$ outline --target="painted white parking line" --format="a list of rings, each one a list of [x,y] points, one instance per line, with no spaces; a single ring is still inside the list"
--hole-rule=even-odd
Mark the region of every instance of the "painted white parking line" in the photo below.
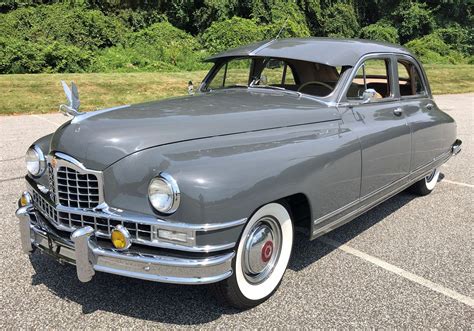
[[[467,187],[474,188],[474,185],[460,182],[452,181],[444,179],[441,181],[444,182],[451,184]]]
[[[474,308],[474,299],[435,283],[422,277],[409,272],[389,263],[346,245],[334,240],[324,237],[320,237],[318,240],[333,247],[360,258],[375,265],[425,287],[431,290],[442,294],[456,300],[469,306]]]
[[[30,115],[36,118],[38,118],[51,124],[56,125],[54,126],[58,127],[62,124],[59,124],[44,117],[36,115]]]

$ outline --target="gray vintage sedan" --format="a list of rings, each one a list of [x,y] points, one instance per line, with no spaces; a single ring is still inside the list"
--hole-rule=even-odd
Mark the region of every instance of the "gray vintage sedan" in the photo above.
[[[218,296],[239,308],[248,308],[263,302],[277,290],[290,260],[296,230],[306,233],[309,239],[314,239],[342,225],[406,188],[420,195],[430,194],[439,180],[440,166],[461,149],[461,141],[456,138],[456,124],[451,117],[439,109],[433,99],[424,69],[412,54],[400,46],[359,40],[309,39],[279,39],[253,44],[216,55],[207,60],[215,64],[192,96],[118,107],[87,113],[80,113],[77,87],[65,88],[69,103],[60,109],[75,116],[55,132],[36,141],[26,153],[27,189],[20,198],[18,211],[22,250],[29,254],[38,248],[59,261],[75,264],[79,281],[90,282],[96,271],[160,282],[183,284],[211,284]]]

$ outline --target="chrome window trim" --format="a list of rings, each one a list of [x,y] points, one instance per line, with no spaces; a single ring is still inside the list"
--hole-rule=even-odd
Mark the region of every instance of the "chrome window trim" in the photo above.
[[[354,102],[358,100],[349,100],[346,96],[349,89],[351,83],[356,75],[358,70],[365,61],[369,59],[385,58],[391,61],[389,68],[389,74],[393,77],[389,77],[390,85],[392,89],[390,96],[380,100],[386,99],[388,103],[389,102],[398,101],[398,98],[394,95],[393,84],[394,86],[393,73],[393,64],[394,60],[398,53],[382,52],[377,53],[368,53],[362,56],[350,70],[352,70],[344,82],[340,82],[342,87],[339,95],[336,99],[336,105],[342,105],[348,103],[359,104],[359,102]]]
[[[397,79],[399,78],[398,74],[398,60],[405,60],[409,62],[414,65],[420,78],[421,78],[424,90],[424,93],[420,94],[411,95],[405,96],[401,96],[400,90],[398,91],[400,99],[401,100],[413,99],[430,98],[431,91],[424,70],[416,59],[411,56],[404,54],[395,54],[396,62],[396,69]]]

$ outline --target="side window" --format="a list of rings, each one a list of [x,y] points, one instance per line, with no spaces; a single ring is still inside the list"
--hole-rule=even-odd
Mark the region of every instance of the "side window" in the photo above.
[[[347,98],[353,100],[362,100],[364,91],[368,89],[372,89],[375,90],[375,99],[383,99],[391,97],[389,70],[390,66],[390,59],[376,58],[378,59],[369,59],[365,61],[363,65],[360,66],[351,84],[347,93]]]
[[[397,64],[398,70],[400,95],[402,96],[421,95],[425,94],[426,90],[423,84],[420,74],[418,70],[414,64],[408,61],[402,60],[398,60]]]
[[[277,86],[286,85],[295,85],[295,80],[292,71],[291,67],[287,65],[284,61],[274,59],[270,59],[266,64],[260,76],[260,80],[261,84],[266,85],[279,85]]]
[[[208,89],[216,89],[228,87],[247,87],[249,78],[251,59],[234,59],[227,62],[221,67],[212,80],[208,85]]]

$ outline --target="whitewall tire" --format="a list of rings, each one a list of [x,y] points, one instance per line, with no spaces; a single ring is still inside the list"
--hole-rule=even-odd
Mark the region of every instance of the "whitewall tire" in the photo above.
[[[424,196],[425,195],[427,195],[433,191],[439,179],[440,172],[438,168],[434,168],[428,175],[417,182],[410,188],[413,193]]]
[[[288,210],[282,205],[278,203],[270,203],[257,210],[247,223],[242,233],[233,262],[233,275],[224,281],[214,285],[217,295],[236,308],[243,309],[254,307],[267,299],[276,291],[280,284],[289,262],[292,250],[294,233],[292,221]]]

